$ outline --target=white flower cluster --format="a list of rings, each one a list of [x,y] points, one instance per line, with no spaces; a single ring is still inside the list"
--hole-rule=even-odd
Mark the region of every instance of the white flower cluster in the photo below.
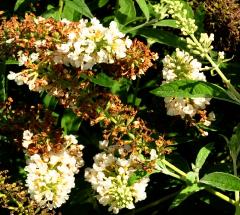
[[[116,214],[120,211],[119,210],[124,208],[133,209],[134,207],[134,203],[146,199],[146,194],[145,190],[149,182],[149,178],[145,177],[136,182],[132,184],[128,183],[131,176],[136,170],[133,164],[135,159],[128,158],[130,159],[118,158],[114,157],[113,153],[107,153],[103,152],[96,155],[95,154],[93,168],[87,168],[85,171],[85,177],[87,181],[91,183],[94,190],[98,193],[97,198],[100,203],[105,206],[108,205],[110,206],[108,210]]]
[[[172,81],[175,80],[188,79],[193,80],[197,80],[206,81],[206,79],[205,75],[201,72],[200,72],[202,65],[197,59],[195,59],[187,52],[182,51],[178,48],[177,48],[175,53],[171,56],[167,55],[163,60],[163,77],[167,83]]]
[[[210,99],[208,98],[191,98],[193,99],[183,98],[167,97],[163,100],[165,101],[165,106],[167,110],[167,115],[174,116],[179,115],[183,118],[187,115],[189,115],[191,117],[195,116],[198,110],[202,110],[206,108],[206,105],[211,104],[209,103]]]
[[[18,51],[17,56],[20,67],[24,65],[28,67],[30,64],[31,69],[25,69],[21,72],[17,73],[11,72],[7,76],[9,80],[13,80],[19,85],[27,84],[30,90],[41,92],[48,83],[46,77],[40,77],[37,67],[40,62],[40,59],[42,55],[53,61],[54,64],[63,64],[69,66],[69,65],[84,70],[92,69],[95,64],[102,63],[114,63],[114,59],[120,59],[126,57],[126,51],[132,44],[132,40],[131,40],[118,30],[117,23],[113,21],[110,24],[108,28],[103,26],[98,19],[94,18],[89,22],[83,19],[80,20],[76,28],[72,28],[75,23],[66,20],[62,20],[63,26],[68,37],[65,43],[60,42],[56,44],[56,50],[49,50],[47,47],[47,40],[35,40],[34,45],[37,52],[29,53],[25,53],[22,51]],[[36,23],[43,19],[41,17],[35,20]]]
[[[40,207],[47,207],[50,209],[60,207],[69,197],[70,190],[75,186],[74,179],[75,181],[74,174],[78,173],[79,168],[83,166],[84,162],[82,158],[82,153],[83,145],[77,145],[77,141],[74,135],[65,135],[64,138],[66,142],[65,144],[67,148],[62,151],[54,153],[55,152],[50,152],[46,155],[33,154],[27,161],[28,165],[24,168],[27,173],[27,177],[26,184],[31,197],[38,203]],[[23,145],[26,149],[30,143],[31,145],[31,139],[34,135],[30,131],[26,130],[23,135]],[[78,152],[76,155],[72,155],[71,150],[74,148],[78,148]]]
[[[38,61],[39,59],[39,53],[35,53],[35,52],[32,53],[28,56],[23,53],[23,51],[20,51],[17,53],[18,57],[18,62],[19,66],[22,66],[27,62],[33,63]]]
[[[199,62],[191,56],[187,52],[181,51],[177,48],[175,53],[171,56],[167,55],[163,61],[163,78],[166,80],[162,83],[168,83],[175,80],[185,80],[183,79],[206,81],[205,75],[200,71],[202,66],[200,62]],[[198,110],[202,110],[206,108],[210,101],[210,98],[183,98],[167,97],[163,100],[165,101],[165,106],[167,110],[167,114],[171,116],[179,115],[183,118],[188,114],[191,118],[196,114]]]
[[[118,30],[116,22],[112,21],[109,26],[109,28],[104,27],[96,18],[92,18],[90,22],[82,19],[79,23],[78,28],[68,34],[68,41],[65,43],[57,46],[57,50],[54,54],[54,58],[53,59],[56,64],[60,63],[62,64],[69,65],[86,70],[91,69],[95,64],[100,63],[114,63],[114,59],[125,58],[127,49],[131,46],[132,42],[129,38],[123,38],[126,36]],[[68,22],[65,23],[68,24]]]
[[[31,90],[39,92],[43,90],[43,86],[46,86],[48,83],[45,79],[41,79],[40,83],[42,84],[37,84],[36,82],[38,77],[38,73],[37,72],[33,72],[26,70],[22,70],[24,71],[17,73],[13,73],[15,72],[10,71],[7,77],[9,80],[13,80],[15,81],[17,85],[22,85],[24,84],[28,85],[29,89],[30,90]]]

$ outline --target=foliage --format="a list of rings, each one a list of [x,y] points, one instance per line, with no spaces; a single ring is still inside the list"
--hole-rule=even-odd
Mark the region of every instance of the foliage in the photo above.
[[[239,176],[240,128],[239,107],[240,103],[238,50],[239,40],[238,22],[239,12],[238,4],[235,0],[211,2],[207,0],[198,2],[179,0],[121,0],[116,1],[104,0],[55,0],[43,1],[16,0],[13,5],[2,3],[0,11],[0,202],[0,214],[78,214],[80,210],[82,214],[129,214],[128,208],[134,214],[195,214],[208,212],[240,215],[240,181]],[[221,38],[223,31],[228,34],[227,40]]]

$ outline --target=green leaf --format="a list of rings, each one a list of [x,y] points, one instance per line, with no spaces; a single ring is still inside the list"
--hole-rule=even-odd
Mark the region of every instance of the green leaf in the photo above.
[[[150,79],[147,83],[146,81],[146,85],[145,83],[144,85],[140,87],[140,89],[151,88],[155,86],[157,86],[157,82],[159,82],[155,79],[151,80]]]
[[[232,155],[233,160],[237,160],[238,154],[239,156],[240,148],[240,122],[234,129],[234,133],[231,137],[229,142],[228,140],[228,146],[230,151],[231,157]]]
[[[136,12],[133,0],[120,0],[118,1],[119,5],[119,9],[117,10],[116,17],[119,23],[123,25],[134,20],[136,16]]]
[[[131,83],[128,79],[122,78],[118,80],[115,80],[110,77],[104,73],[100,73],[93,77],[85,77],[88,79],[92,82],[100,86],[107,87],[105,88],[110,88],[112,93],[114,94],[119,92],[121,91],[128,90],[129,87]]]
[[[77,12],[76,12],[74,8],[71,7],[67,4],[65,4],[63,8],[62,14],[62,18],[66,18],[67,20],[74,21],[74,13],[79,13]]]
[[[13,59],[9,59],[5,61],[5,64],[8,65],[18,65],[19,63],[17,60]]]
[[[14,7],[14,11],[17,11],[22,5],[28,1],[29,0],[17,0],[17,2],[16,2]]]
[[[0,62],[0,102],[4,102],[7,98],[7,94],[6,79],[6,66],[4,62]]]
[[[202,183],[214,187],[218,188],[222,190],[233,191],[240,191],[240,178],[237,177],[231,174],[222,172],[214,172],[204,176],[200,181]]]
[[[110,77],[104,73],[100,73],[98,74],[94,77],[91,77],[89,78],[91,82],[92,82],[98,85],[109,88],[113,88],[112,87],[115,83],[116,81],[114,80]]]
[[[70,133],[76,132],[78,131],[82,121],[79,117],[77,117],[71,110],[67,109],[69,110],[65,110],[65,112],[61,120],[61,128],[63,128],[65,133],[69,134]]]
[[[183,5],[183,6],[182,10],[186,10],[187,12],[186,16],[188,17],[186,18],[193,18],[194,20],[194,12],[191,6],[185,1],[181,1]]]
[[[186,176],[187,183],[189,184],[193,184],[197,182],[198,177],[198,173],[191,171],[189,171]]]
[[[203,189],[203,187],[198,186],[200,185],[194,184],[189,186],[188,186],[182,190],[180,192],[175,198],[172,203],[169,209],[172,209],[178,206],[191,195]]]
[[[58,8],[56,8],[52,5],[48,5],[47,8],[47,10],[41,15],[45,18],[49,18],[51,17],[56,20],[60,20],[60,17]]]
[[[91,12],[84,0],[77,0],[69,1],[71,0],[66,0],[65,3],[65,5],[68,5],[66,6],[75,10],[81,14],[89,18],[93,18],[94,17]]]
[[[139,106],[141,102],[141,98],[136,97],[134,94],[129,94],[127,98],[127,101],[128,103],[138,107]]]
[[[110,0],[99,0],[98,5],[99,9],[100,8],[106,5],[109,1]]]
[[[208,144],[201,148],[197,156],[195,163],[195,169],[196,167],[198,172],[202,167],[210,153],[213,148],[213,144],[211,143]]]
[[[147,172],[142,170],[138,170],[136,171],[132,174],[128,180],[128,184],[129,186],[133,185],[133,184],[147,175]]]
[[[200,3],[200,4],[197,8],[195,12],[195,20],[196,24],[198,27],[198,32],[204,32],[204,28],[205,12],[204,3]]]
[[[220,87],[219,86],[208,82],[191,80],[178,80],[168,83],[164,84],[157,88],[151,91],[150,92],[155,95],[161,97],[174,97],[195,98],[203,97],[208,98],[214,98],[222,100],[231,102],[236,103],[235,101],[228,96],[228,92],[224,89]]]
[[[58,104],[58,101],[55,97],[48,94],[46,95],[45,95],[43,99],[43,103],[45,107],[50,109],[53,110],[55,109],[57,104]]]
[[[136,1],[138,4],[143,13],[147,20],[148,21],[150,16],[149,9],[149,8],[145,0],[136,0]]]
[[[120,93],[121,92],[128,91],[130,87],[131,83],[131,81],[125,78],[121,78],[118,80],[114,80],[114,83],[112,87],[111,88],[111,92],[114,94]]]
[[[165,27],[178,28],[177,23],[176,25],[176,20],[172,19],[165,19],[167,20],[162,20],[155,23],[154,22],[154,26]]]
[[[182,39],[174,34],[173,33],[162,30],[150,28],[146,28],[146,27],[138,30],[136,33],[137,34],[152,40],[155,42],[163,44],[177,48],[185,49],[186,48],[186,44],[185,40]]]

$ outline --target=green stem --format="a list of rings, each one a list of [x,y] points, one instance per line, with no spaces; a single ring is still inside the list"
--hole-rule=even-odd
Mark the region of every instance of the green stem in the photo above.
[[[110,117],[110,120],[115,124],[117,124],[117,120],[112,117]]]
[[[62,13],[63,10],[64,0],[59,0],[59,19],[61,19]]]
[[[207,191],[211,193],[225,201],[235,206],[239,206],[239,203],[236,201],[235,201],[227,196],[211,188],[205,188]],[[163,163],[168,167],[176,172],[182,176],[182,177],[178,178],[184,180],[183,177],[184,179],[187,175],[187,174],[169,162],[164,159],[160,161],[162,161],[162,163]],[[238,215],[240,214],[235,214]]]
[[[214,189],[209,188],[205,188],[207,191],[211,193],[225,201],[235,206],[239,205],[238,204],[237,202],[225,195],[219,192],[214,190]]]
[[[219,75],[222,79],[225,84],[226,84],[229,89],[230,90],[231,90],[233,94],[236,98],[239,103],[240,99],[240,95],[239,93],[235,88],[226,77],[219,68],[217,64],[213,61],[211,57],[207,54],[206,57],[207,59],[211,64],[214,68],[215,70]]]
[[[157,200],[143,207],[139,208],[135,210],[134,209],[134,214],[136,214],[143,211],[148,210],[146,209],[151,208],[160,204],[161,203],[170,199],[177,195],[180,192],[178,191],[176,192],[175,192]],[[128,215],[132,214],[132,212],[131,212],[129,213],[125,214]]]
[[[239,197],[240,192],[239,191],[235,191],[235,200],[237,204],[236,206],[235,215],[240,215],[240,208],[239,204],[240,200],[239,202],[240,198],[239,199],[240,195]],[[233,156],[233,165],[234,175],[238,177],[237,166],[237,158],[236,160]]]
[[[227,79],[227,78],[219,68],[218,66],[212,59],[209,55],[210,54],[205,54],[206,59],[209,61],[215,70],[222,79],[225,84],[226,84],[229,89],[233,94],[235,98],[236,101],[240,102],[240,94],[230,82],[231,81]],[[197,39],[194,34],[191,34],[190,36],[193,41],[198,47],[201,50],[203,50],[203,48],[201,44]]]
[[[138,77],[137,81],[136,86],[134,89],[133,103],[133,105],[137,106],[135,104],[137,96],[137,94],[139,90],[140,79]]]
[[[180,180],[183,178],[177,174],[170,172],[163,172],[163,173],[173,177]]]
[[[154,24],[156,22],[160,20],[157,19],[153,19],[149,21],[134,27],[127,29],[129,30],[124,31],[124,33],[129,33],[133,31],[141,28],[147,26]]]
[[[162,161],[162,163],[163,163],[168,167],[173,170],[179,174],[183,177],[186,177],[187,175],[187,174],[175,166],[166,160],[164,159],[160,161]]]

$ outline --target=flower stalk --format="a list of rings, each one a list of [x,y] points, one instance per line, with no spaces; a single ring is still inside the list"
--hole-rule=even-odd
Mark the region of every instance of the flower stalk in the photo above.
[[[214,190],[214,189],[208,187],[204,188],[209,192],[221,199],[235,206],[237,207],[235,208],[239,208],[239,200],[238,198],[238,202],[236,199],[234,200],[230,198],[224,194],[220,192]],[[163,163],[168,167],[177,173],[182,177],[178,178],[181,179],[185,181],[185,179],[187,175],[187,174],[178,168],[174,165],[167,161],[168,160],[163,159],[162,161],[161,159],[162,163]],[[234,214],[237,215],[238,215],[238,213]],[[239,198],[239,194],[238,197]]]
[[[231,81],[227,79],[227,78],[219,68],[218,66],[212,59],[209,55],[209,54],[205,53],[207,54],[204,54],[205,58],[209,61],[215,70],[222,79],[222,80],[227,86],[232,93],[234,97],[235,100],[239,102],[240,102],[240,94],[230,82]],[[200,42],[197,39],[194,34],[191,34],[190,36],[193,41],[199,49],[199,50],[203,50],[204,49]]]

